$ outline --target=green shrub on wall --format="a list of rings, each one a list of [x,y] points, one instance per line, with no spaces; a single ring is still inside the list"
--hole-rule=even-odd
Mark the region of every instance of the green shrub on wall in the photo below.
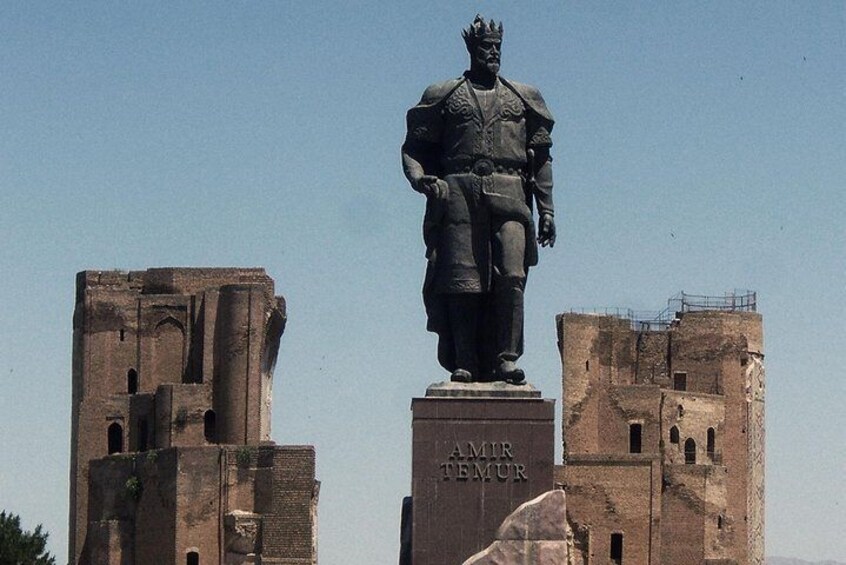
[[[140,497],[143,490],[143,486],[141,482],[138,477],[133,475],[127,480],[125,484],[125,488],[127,493],[132,499],[137,501]]]
[[[236,452],[236,461],[239,466],[246,466],[250,464],[252,450],[247,446],[241,446]]]

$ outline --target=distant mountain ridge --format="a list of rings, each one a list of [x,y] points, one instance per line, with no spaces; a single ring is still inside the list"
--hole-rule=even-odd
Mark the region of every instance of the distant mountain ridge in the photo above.
[[[766,565],[846,565],[846,563],[839,561],[825,560],[827,561],[815,561],[813,562],[795,558],[775,557],[766,557]]]

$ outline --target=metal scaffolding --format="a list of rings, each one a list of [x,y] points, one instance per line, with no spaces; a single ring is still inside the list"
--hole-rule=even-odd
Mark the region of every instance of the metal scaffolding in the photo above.
[[[682,291],[668,299],[666,308],[661,311],[639,311],[626,308],[611,307],[586,309],[570,309],[571,313],[604,315],[629,320],[634,331],[661,331],[666,330],[679,314],[687,312],[712,311],[731,312],[756,312],[757,300],[756,292],[748,290],[737,290],[726,293],[722,296],[712,296],[688,294]]]

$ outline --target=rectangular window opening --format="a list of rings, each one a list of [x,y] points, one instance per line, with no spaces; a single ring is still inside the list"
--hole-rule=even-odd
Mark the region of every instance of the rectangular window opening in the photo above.
[[[629,453],[642,453],[642,424],[638,423],[631,423],[630,426],[630,438]]]
[[[673,378],[673,389],[680,391],[686,391],[686,382],[687,374],[683,372],[675,372]]]
[[[623,556],[623,534],[619,533],[611,533],[610,558],[615,565],[621,565]]]

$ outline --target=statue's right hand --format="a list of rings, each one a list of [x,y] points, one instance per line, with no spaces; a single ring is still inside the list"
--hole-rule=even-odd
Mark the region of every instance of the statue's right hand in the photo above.
[[[447,183],[443,180],[433,175],[425,175],[416,182],[415,189],[429,197],[441,200],[445,200],[448,199],[449,191]]]

